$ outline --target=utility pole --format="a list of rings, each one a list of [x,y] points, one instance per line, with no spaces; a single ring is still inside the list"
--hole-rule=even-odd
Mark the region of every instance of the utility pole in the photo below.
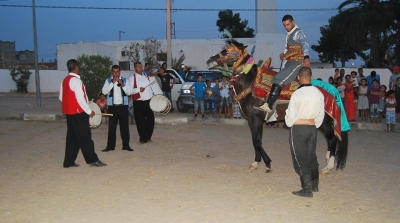
[[[167,67],[171,68],[172,64],[172,59],[171,42],[171,0],[166,0],[167,8]]]
[[[37,38],[36,19],[35,4],[35,0],[32,0],[32,4],[33,20],[33,26],[34,44],[34,53],[35,69],[35,73],[36,91],[36,107],[39,108],[41,107],[41,101],[40,82],[39,70],[38,61],[38,49]]]
[[[126,33],[123,31],[119,31],[119,41],[121,41],[121,33]]]

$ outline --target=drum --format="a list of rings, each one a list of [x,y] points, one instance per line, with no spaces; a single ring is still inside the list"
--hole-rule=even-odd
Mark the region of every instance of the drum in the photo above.
[[[171,108],[171,104],[167,97],[166,97],[162,95],[156,95],[152,97],[150,101],[150,108],[154,111],[156,115],[164,115],[168,114]]]
[[[91,101],[89,102],[89,106],[94,113],[97,114],[92,117],[89,118],[89,122],[90,128],[97,128],[101,125],[102,119],[102,115],[97,115],[102,113],[101,112],[100,108],[95,102]]]

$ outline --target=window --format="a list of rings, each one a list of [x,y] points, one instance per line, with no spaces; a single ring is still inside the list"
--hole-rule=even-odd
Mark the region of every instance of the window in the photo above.
[[[157,60],[158,61],[167,61],[167,54],[165,53],[158,53],[156,54]]]

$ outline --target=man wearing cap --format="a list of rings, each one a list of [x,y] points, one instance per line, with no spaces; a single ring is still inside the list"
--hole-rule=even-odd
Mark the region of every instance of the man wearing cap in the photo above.
[[[400,77],[399,73],[400,75],[400,66],[396,65],[397,66],[394,66],[392,70],[393,74],[390,76],[389,83],[389,90],[394,90],[395,85],[397,85],[397,78],[399,78]]]

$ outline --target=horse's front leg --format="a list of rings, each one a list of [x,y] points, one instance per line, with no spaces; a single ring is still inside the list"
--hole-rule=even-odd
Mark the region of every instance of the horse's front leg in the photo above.
[[[251,131],[253,144],[256,154],[255,161],[250,167],[250,169],[254,169],[261,160],[261,157],[264,161],[266,166],[266,172],[268,173],[272,172],[271,164],[271,160],[265,151],[262,146],[263,123],[263,120],[261,120],[256,117],[252,117],[250,122],[249,120],[249,124]]]
[[[329,116],[325,115],[325,118],[323,123],[320,127],[321,132],[325,135],[327,141],[328,147],[325,159],[326,157],[327,166],[325,167],[321,170],[321,174],[328,174],[330,170],[334,168],[335,159],[335,155],[337,144],[337,139],[335,135],[334,136],[334,131],[332,123],[331,124],[332,121]]]

